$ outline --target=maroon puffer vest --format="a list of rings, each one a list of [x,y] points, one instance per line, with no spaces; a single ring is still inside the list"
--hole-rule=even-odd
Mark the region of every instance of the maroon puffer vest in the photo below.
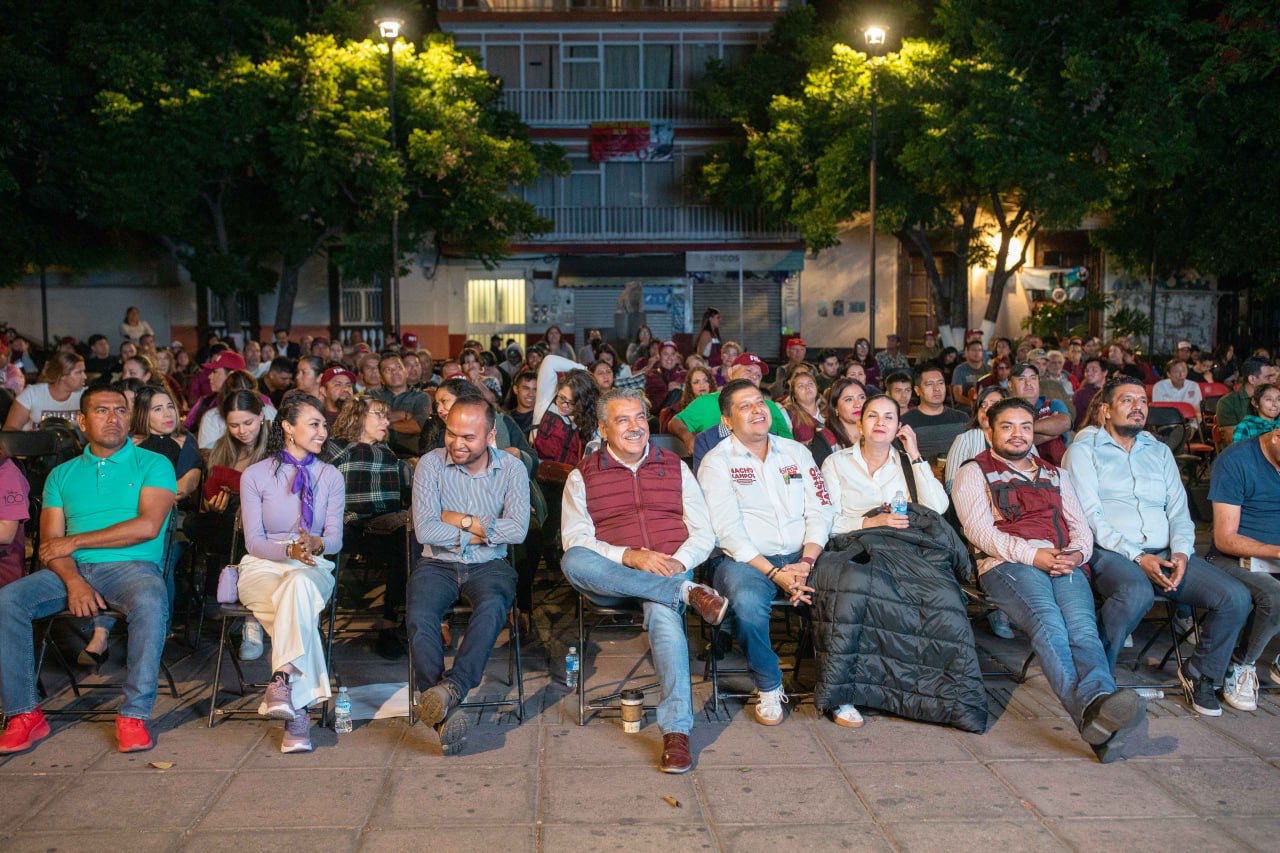
[[[972,460],[983,471],[995,505],[1002,517],[995,520],[995,527],[1006,534],[1029,540],[1035,539],[1052,541],[1059,548],[1066,546],[1071,539],[1063,510],[1060,487],[1061,473],[1055,465],[1042,459],[1038,471],[1036,480],[1032,482],[1014,472],[1009,466],[994,457],[988,448]]]
[[[683,517],[681,461],[674,454],[650,445],[648,454],[635,473],[602,450],[588,455],[578,466],[584,481],[588,514],[594,523],[596,538],[612,545],[637,549],[645,548],[671,556],[689,537]]]

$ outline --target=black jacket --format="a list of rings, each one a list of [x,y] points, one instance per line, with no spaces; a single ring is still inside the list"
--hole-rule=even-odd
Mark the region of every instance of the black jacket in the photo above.
[[[904,530],[878,527],[834,537],[829,551],[821,556],[809,578],[814,589],[813,626],[818,670],[815,703],[821,711],[849,703],[881,709],[906,718],[951,725],[967,731],[983,732],[987,724],[987,701],[971,627],[960,583],[970,580],[971,564],[962,540],[938,513],[913,503],[908,511],[912,526]]]

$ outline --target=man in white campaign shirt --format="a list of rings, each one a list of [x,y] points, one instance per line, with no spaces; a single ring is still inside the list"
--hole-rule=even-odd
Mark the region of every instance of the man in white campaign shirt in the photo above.
[[[782,703],[786,701],[779,662],[769,639],[770,608],[779,590],[795,605],[811,603],[808,574],[827,541],[835,511],[825,482],[808,449],[798,442],[770,434],[771,415],[762,392],[748,380],[732,380],[722,389],[719,401],[722,418],[732,434],[704,456],[697,476],[710,510],[712,524],[725,557],[714,572],[713,587],[728,598],[736,616],[737,635],[747,657],[759,697],[754,713],[760,724],[777,725],[782,721]]]

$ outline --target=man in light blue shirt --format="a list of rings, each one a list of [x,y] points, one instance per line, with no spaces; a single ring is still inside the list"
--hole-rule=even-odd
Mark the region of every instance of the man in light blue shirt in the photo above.
[[[1194,554],[1194,525],[1189,514],[1186,494],[1172,451],[1145,429],[1149,405],[1143,384],[1128,376],[1108,382],[1102,390],[1101,428],[1083,430],[1069,448],[1064,461],[1097,542],[1091,561],[1094,586],[1103,600],[1100,616],[1103,640],[1112,668],[1126,639],[1150,609],[1157,593],[1168,599],[1209,611],[1201,623],[1200,642],[1178,678],[1192,695],[1195,711],[1213,717],[1222,713],[1215,691],[1223,681],[1235,643],[1250,611],[1251,599],[1246,586]]]
[[[456,399],[446,421],[444,447],[422,456],[415,471],[412,504],[414,530],[424,549],[409,582],[406,620],[418,683],[425,688],[416,702],[423,722],[436,728],[446,755],[459,751],[468,728],[465,715],[457,713],[468,692],[479,684],[496,639],[507,621],[516,591],[516,572],[506,558],[508,546],[525,541],[530,515],[528,474],[522,461],[496,448],[496,411],[490,402],[477,394]],[[445,672],[441,623],[459,598],[465,598],[473,610],[466,633],[449,672]]]

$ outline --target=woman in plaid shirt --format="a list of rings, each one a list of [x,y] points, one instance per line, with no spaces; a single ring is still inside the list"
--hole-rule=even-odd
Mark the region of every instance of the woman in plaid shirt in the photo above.
[[[333,426],[331,435],[324,448],[322,459],[337,468],[344,478],[346,489],[344,537],[348,550],[386,568],[386,591],[374,649],[384,659],[396,661],[404,652],[396,631],[399,608],[403,605],[406,580],[403,531],[407,518],[402,497],[404,478],[401,462],[386,443],[389,431],[389,408],[385,402],[360,394],[345,402]]]

